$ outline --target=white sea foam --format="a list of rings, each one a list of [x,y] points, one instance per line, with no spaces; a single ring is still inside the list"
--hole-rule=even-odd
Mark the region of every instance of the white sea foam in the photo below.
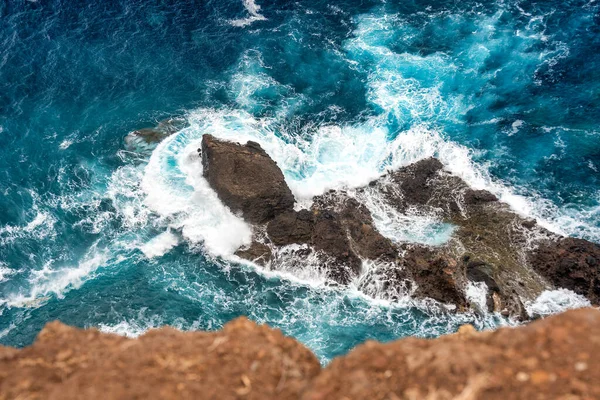
[[[55,235],[54,226],[56,220],[49,212],[40,210],[38,203],[39,200],[37,194],[34,193],[34,203],[32,210],[37,213],[34,218],[24,226],[16,226],[10,225],[0,226],[0,244],[6,245],[13,242],[18,239],[30,238],[37,240],[41,240]]]
[[[245,8],[249,15],[247,18],[232,20],[230,22],[231,25],[239,27],[244,27],[249,25],[256,21],[263,21],[267,19],[260,13],[260,5],[256,4],[255,0],[242,0]]]
[[[165,254],[179,243],[178,237],[169,230],[168,230],[155,237],[145,244],[140,247],[140,249],[146,257],[150,258],[159,257]]]
[[[16,271],[10,268],[5,264],[1,262],[0,263],[0,282],[6,281],[12,275],[16,273]]]
[[[79,288],[83,283],[91,278],[93,273],[101,266],[106,264],[109,258],[108,253],[97,249],[96,246],[92,246],[88,253],[76,266],[54,267],[55,261],[51,260],[45,263],[41,269],[31,271],[28,279],[30,287],[23,292],[11,293],[6,298],[2,299],[3,303],[11,307],[15,307],[36,308],[42,305],[53,296],[60,298],[64,297],[64,294],[70,290]]]
[[[163,326],[167,325],[164,320],[160,315],[148,315],[148,309],[143,306],[138,312],[135,318],[128,318],[114,324],[99,324],[98,329],[105,333],[110,333],[131,338],[136,338],[144,334],[149,330],[163,327]],[[178,318],[168,326],[181,330],[192,330],[196,329],[196,323],[189,324],[182,318]]]
[[[73,140],[66,139],[64,140],[63,140],[59,146],[60,149],[63,150],[67,149],[68,148],[73,144]]]
[[[547,290],[541,293],[539,297],[535,301],[526,303],[525,306],[528,314],[532,317],[543,317],[549,315],[563,312],[567,310],[591,306],[589,300],[584,297],[573,292],[567,289],[559,289],[555,290]]]
[[[487,285],[483,282],[468,282],[466,288],[465,294],[467,299],[481,312],[485,314],[487,313],[487,299],[488,289]]]
[[[241,246],[250,242],[252,233],[251,229],[241,218],[236,216],[220,202],[216,194],[210,187],[202,175],[202,164],[196,150],[200,145],[199,138],[186,129],[168,138],[160,144],[153,153],[145,171],[141,186],[146,195],[145,204],[151,209],[169,221],[170,226],[181,231],[184,237],[194,243],[202,243],[211,254],[218,256],[229,257]]]
[[[123,321],[113,325],[103,324],[99,324],[98,328],[101,332],[114,334],[131,338],[136,338],[140,336],[150,329],[159,327],[161,325],[151,326],[147,326],[143,325],[138,321]]]

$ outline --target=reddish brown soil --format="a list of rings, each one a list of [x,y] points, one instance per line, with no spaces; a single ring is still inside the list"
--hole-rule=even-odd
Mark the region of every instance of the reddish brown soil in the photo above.
[[[168,328],[152,331],[137,339],[127,339],[93,330],[80,330],[55,322],[47,325],[33,345],[21,350],[0,347],[0,399],[234,399],[388,399],[466,400],[471,399],[600,399],[600,311],[593,309],[572,311],[518,328],[478,333],[467,325],[457,334],[430,340],[410,338],[386,344],[368,342],[321,370],[316,358],[306,348],[277,330],[255,324],[243,318],[231,322],[220,332],[181,332]]]
[[[307,349],[293,339],[283,336],[281,332],[265,326],[259,326],[245,319],[238,319],[226,325],[222,331],[210,333],[200,332],[185,333],[169,328],[151,331],[138,339],[134,340],[90,330],[80,330],[55,322],[47,325],[33,345],[20,351],[0,347],[0,399],[238,399],[297,399],[307,383],[319,373],[320,366],[315,356]]]
[[[489,399],[560,399],[564,400],[587,399],[600,399],[600,311],[588,309],[569,312],[515,329],[500,329],[494,332],[476,333],[464,327],[460,333],[431,340],[411,338],[387,344],[369,342],[357,348],[348,355],[333,361],[315,380],[303,396],[302,400],[347,399],[389,400],[406,399],[446,400]]]

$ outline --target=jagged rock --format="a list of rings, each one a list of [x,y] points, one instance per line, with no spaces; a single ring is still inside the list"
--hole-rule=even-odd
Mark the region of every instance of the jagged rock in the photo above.
[[[389,205],[404,213],[417,209],[455,227],[450,241],[442,246],[427,246],[404,243],[394,244],[377,230],[367,207],[344,191],[331,191],[314,198],[310,210],[293,211],[294,199],[277,165],[258,144],[251,142],[245,145],[221,141],[205,134],[202,143],[202,157],[205,176],[222,201],[234,211],[242,214],[246,220],[256,224],[266,224],[265,236],[248,248],[237,251],[239,256],[276,269],[282,266],[288,269],[294,265],[278,256],[278,247],[294,244],[304,246],[296,251],[287,250],[283,253],[318,261],[317,267],[336,283],[347,284],[363,273],[362,260],[376,261],[375,269],[370,266],[368,276],[361,277],[360,288],[379,297],[395,298],[407,292],[416,297],[428,297],[464,310],[470,306],[465,294],[468,282],[484,282],[488,288],[486,308],[488,312],[495,311],[521,319],[528,319],[522,301],[533,301],[545,290],[557,287],[566,287],[586,296],[596,304],[600,298],[597,246],[587,242],[579,242],[574,248],[568,240],[556,245],[541,246],[534,256],[528,256],[525,251],[544,237],[552,244],[558,240],[556,236],[517,214],[488,191],[471,189],[462,179],[445,171],[441,162],[433,157],[396,170],[369,184],[368,191],[378,191]],[[273,245],[274,255],[266,244],[256,244],[265,240]],[[417,285],[406,284],[411,278]]]
[[[464,203],[467,205],[473,205],[485,203],[498,201],[498,199],[495,195],[490,192],[485,190],[481,190],[467,189],[464,195]]]
[[[356,199],[345,196],[345,197],[337,200],[342,224],[347,232],[352,242],[352,248],[362,257],[366,259],[386,261],[394,260],[397,256],[397,250],[389,239],[380,234],[374,225],[370,211],[364,205],[359,203]]]
[[[245,145],[218,140],[211,135],[203,135],[201,151],[203,169],[203,174],[222,202],[235,212],[240,212],[247,221],[260,224],[265,223],[280,214],[293,210],[295,199],[286,183],[283,175],[277,165],[261,147],[258,143],[249,142]]]
[[[316,213],[315,218],[313,237],[313,243],[314,247],[317,251],[321,251],[331,258],[328,263],[328,273],[331,279],[343,284],[347,284],[360,272],[361,262],[360,258],[352,251],[347,234],[343,227],[338,214],[333,211],[327,210],[323,210]]]
[[[512,399],[600,399],[600,361],[596,355],[600,349],[600,312],[591,308],[569,312],[514,329],[503,328],[496,331],[478,333],[463,328],[461,334],[444,336],[434,340],[410,338],[386,344],[368,342],[358,347],[346,356],[336,359],[319,374],[302,396],[302,400],[347,399],[431,399],[440,400],[473,399],[499,400]]]
[[[417,289],[415,293],[416,297],[430,298],[446,304],[455,304],[460,310],[464,310],[469,306],[464,293],[461,289],[462,283],[457,281],[461,273],[457,261],[450,257],[423,246],[414,245],[405,246],[406,248],[401,262],[417,285]]]
[[[431,181],[443,168],[443,164],[438,160],[434,158],[428,158],[419,161],[406,167],[392,173],[392,179],[398,185],[402,195],[398,202],[398,206],[403,209],[410,205],[425,205],[431,200],[435,187],[431,185]]]
[[[428,247],[429,251],[435,255],[433,259],[461,260],[466,255],[471,255],[475,261],[486,267],[488,277],[493,277],[493,285],[488,278],[488,310],[509,312],[512,317],[527,318],[520,298],[532,301],[544,290],[551,287],[527,264],[525,251],[532,237],[548,236],[548,232],[524,219],[488,191],[471,189],[462,179],[446,172],[438,160],[430,158],[402,168],[376,181],[372,186],[379,189],[390,205],[403,213],[412,208],[436,217],[441,221],[455,226],[450,242],[440,247]],[[445,280],[446,293],[438,293],[433,297],[459,300],[458,307],[463,303],[461,295],[468,280],[468,263],[459,261],[451,280]],[[431,274],[422,274],[429,281],[436,282]],[[454,290],[449,290],[453,284],[459,286]],[[422,295],[421,291],[417,291],[415,295]]]
[[[357,347],[347,355],[335,359],[322,371],[315,356],[304,346],[275,329],[258,325],[243,318],[230,322],[220,332],[180,332],[171,328],[153,330],[135,340],[100,332],[95,329],[79,330],[54,321],[44,328],[33,345],[20,350],[0,346],[0,399],[144,399],[258,399],[262,400],[389,399],[429,399],[444,400],[467,399],[600,399],[600,359],[596,356],[600,351],[600,311],[593,309],[574,310],[517,328],[502,328],[496,331],[476,332],[473,327],[462,327],[458,333],[431,339],[408,338],[384,344],[371,341]]]
[[[239,257],[253,262],[257,264],[262,266],[266,266],[270,262],[272,258],[272,252],[269,246],[259,242],[253,241],[249,246],[239,249],[234,253]]]
[[[475,260],[470,260],[469,256],[464,256],[463,261],[466,265],[466,275],[467,279],[473,282],[484,282],[488,289],[487,300],[487,311],[492,312],[501,312],[503,308],[500,302],[500,294],[501,290],[498,284],[494,278],[494,268],[493,268],[484,262]]]
[[[297,212],[292,211],[281,214],[267,224],[267,233],[272,242],[276,245],[281,246],[287,245],[295,243],[298,244],[311,243],[314,229],[314,215],[308,210],[301,210]]]
[[[361,272],[361,258],[373,260],[392,260],[396,258],[397,252],[390,240],[382,236],[373,225],[372,218],[367,208],[356,200],[340,192],[332,191],[325,195],[316,197],[310,210],[303,210],[281,214],[267,224],[267,235],[275,245],[282,246],[293,244],[309,244],[320,253],[328,277],[341,284],[347,284]]]
[[[394,301],[410,296],[414,296],[414,280],[401,262],[393,262],[391,263],[384,263],[377,266],[377,268],[370,269],[362,276],[358,286],[359,290],[369,296],[376,298]]]
[[[151,331],[137,339],[130,339],[110,334],[101,333],[95,329],[81,330],[56,322],[48,324],[42,331],[33,345],[20,351],[0,347],[0,399],[9,399],[141,399],[297,399],[306,385],[321,370],[318,361],[310,351],[293,339],[286,337],[279,331],[241,318],[227,324],[220,332],[180,332],[169,327]]]
[[[600,304],[600,246],[585,240],[572,238],[564,238],[557,240],[544,242],[535,250],[530,253],[529,260],[533,268],[557,287],[566,288],[586,297],[595,305]]]

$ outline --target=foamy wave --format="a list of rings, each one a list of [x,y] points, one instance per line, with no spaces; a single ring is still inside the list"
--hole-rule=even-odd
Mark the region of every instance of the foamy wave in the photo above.
[[[93,245],[87,255],[75,266],[70,266],[53,268],[54,260],[47,261],[41,269],[31,271],[28,280],[28,284],[29,288],[19,292],[10,294],[5,298],[0,300],[9,307],[30,308],[36,308],[42,305],[53,296],[60,298],[64,297],[64,294],[70,290],[79,288],[83,283],[92,278],[92,274],[101,266],[106,264],[109,259],[108,252],[99,250]]]
[[[163,317],[159,315],[148,315],[148,309],[145,306],[138,311],[136,318],[125,319],[115,324],[101,324],[97,327],[101,332],[114,334],[131,338],[136,338],[147,332],[148,330],[160,328],[167,325],[173,328],[181,330],[192,330],[196,329],[196,323],[188,324],[183,318],[179,318],[171,323],[166,323]]]
[[[242,19],[231,20],[230,23],[231,25],[239,27],[244,27],[249,25],[256,21],[263,21],[267,19],[260,13],[260,5],[256,4],[254,0],[243,0],[243,4],[249,15],[249,17]]]
[[[157,236],[145,244],[140,247],[140,249],[146,257],[151,258],[157,257],[161,256],[165,254],[179,243],[178,237],[169,230]]]
[[[563,312],[566,310],[592,306],[588,299],[567,289],[558,289],[556,290],[547,290],[541,293],[539,297],[535,301],[526,303],[525,306],[528,314],[532,317],[542,317]]]
[[[39,197],[36,192],[30,191],[30,194],[33,200],[33,204],[32,211],[36,212],[36,214],[32,220],[23,226],[4,225],[0,227],[0,244],[7,245],[18,239],[30,238],[37,240],[41,240],[45,238],[54,236],[56,233],[54,229],[54,224],[56,223],[56,219],[48,212],[40,209],[38,205],[40,201]]]
[[[202,175],[202,164],[197,152],[201,137],[186,128],[162,142],[153,153],[145,171],[141,186],[146,195],[145,204],[152,210],[168,221],[169,225],[175,229],[181,229],[182,235],[193,243],[202,243],[211,254],[228,258],[241,246],[250,243],[252,233],[251,229],[241,218],[236,216],[220,202],[216,194],[210,187]]]
[[[14,270],[10,268],[5,264],[1,262],[0,263],[0,282],[6,281],[12,275],[14,275],[17,271]]]

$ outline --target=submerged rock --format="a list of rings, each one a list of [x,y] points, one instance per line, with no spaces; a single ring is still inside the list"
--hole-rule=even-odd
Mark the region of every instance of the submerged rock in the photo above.
[[[282,213],[293,210],[295,199],[285,181],[283,174],[277,165],[257,143],[249,142],[245,145],[218,140],[211,135],[203,135],[201,151],[203,170],[203,174],[222,202],[234,212],[238,212],[249,222],[260,224],[265,223]]]
[[[169,118],[158,123],[155,127],[138,129],[129,133],[125,138],[125,142],[128,149],[133,151],[138,150],[152,149],[160,142],[172,134],[186,127],[187,122],[184,118]]]
[[[600,399],[600,359],[596,356],[600,351],[600,311],[593,309],[574,310],[520,327],[478,332],[470,325],[462,326],[457,333],[433,339],[408,338],[386,343],[366,342],[322,369],[316,357],[300,343],[275,329],[240,318],[229,323],[219,332],[181,332],[171,328],[153,330],[136,339],[101,333],[95,329],[82,330],[54,322],[46,325],[33,345],[19,350],[0,346],[0,399],[178,399],[182,398],[197,399],[323,400],[328,399],[492,399]]]

